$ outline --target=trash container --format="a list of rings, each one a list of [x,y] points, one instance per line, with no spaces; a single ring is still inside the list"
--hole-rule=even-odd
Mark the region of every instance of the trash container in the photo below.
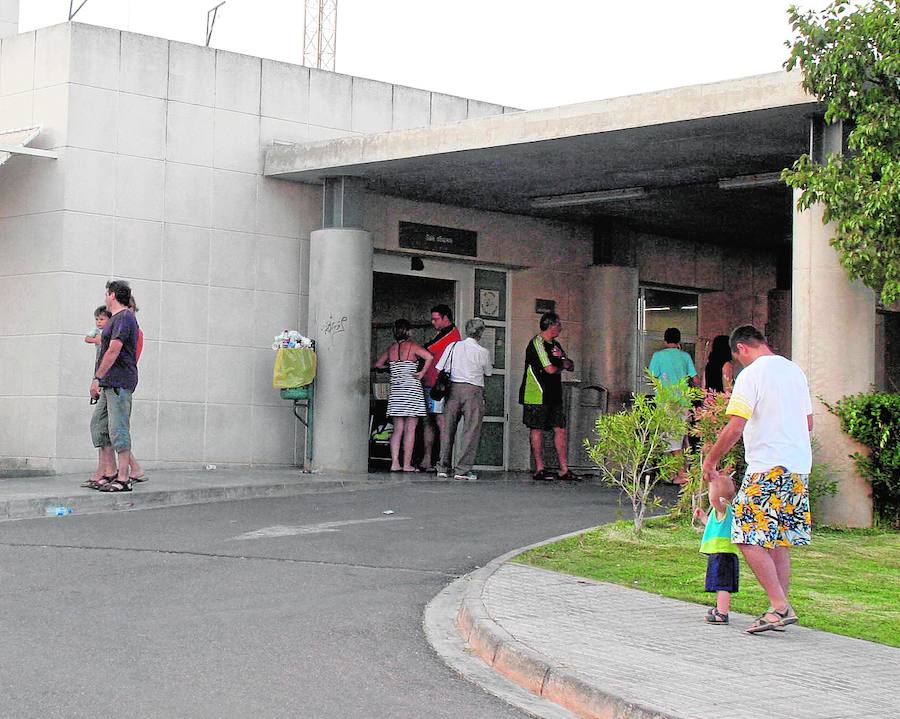
[[[313,456],[314,382],[317,366],[317,358],[314,348],[278,348],[276,356],[273,377],[273,387],[279,388],[282,399],[291,401],[294,415],[305,426],[305,440],[304,467],[309,470]],[[305,416],[298,411],[305,407]]]

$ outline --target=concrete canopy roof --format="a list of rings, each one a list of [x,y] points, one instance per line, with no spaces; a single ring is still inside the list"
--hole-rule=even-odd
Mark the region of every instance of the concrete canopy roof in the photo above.
[[[299,145],[273,144],[266,153],[266,176],[314,184],[329,176],[349,175],[366,178],[369,190],[387,195],[495,211],[589,222],[611,217],[624,218],[634,229],[677,237],[727,243],[734,240],[777,243],[791,233],[790,191],[780,184],[747,189],[720,189],[719,179],[776,172],[789,165],[809,147],[809,117],[820,110],[814,99],[803,92],[797,74],[777,73],[750,78],[554,108],[475,119],[444,126],[350,137]],[[567,207],[535,208],[533,198],[621,189],[645,188],[646,194],[634,199],[610,199]]]

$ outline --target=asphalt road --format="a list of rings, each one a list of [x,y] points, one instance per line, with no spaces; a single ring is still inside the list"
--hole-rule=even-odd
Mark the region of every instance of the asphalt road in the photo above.
[[[510,549],[615,518],[615,494],[593,486],[486,480],[475,483],[422,483],[374,490],[2,523],[0,536],[0,717],[67,717],[172,717],[451,718],[521,717],[526,716],[452,673],[428,647],[421,626],[424,607],[448,582]]]

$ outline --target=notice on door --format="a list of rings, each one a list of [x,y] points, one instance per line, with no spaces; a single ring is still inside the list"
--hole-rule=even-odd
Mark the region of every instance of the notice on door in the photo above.
[[[435,226],[401,221],[399,225],[399,246],[403,248],[475,257],[477,256],[477,233],[473,231]]]

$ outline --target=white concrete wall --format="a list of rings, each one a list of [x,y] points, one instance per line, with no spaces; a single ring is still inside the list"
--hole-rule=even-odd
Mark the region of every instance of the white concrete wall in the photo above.
[[[8,37],[18,33],[19,0],[0,0],[0,38]]]
[[[537,333],[539,316],[534,311],[535,299],[553,299],[565,327],[560,340],[575,363],[577,371],[566,377],[580,378],[582,365],[582,294],[593,251],[591,231],[588,227],[499,213],[494,213],[369,195],[365,223],[372,236],[376,250],[399,251],[399,221],[406,221],[467,229],[478,233],[478,263],[519,266],[510,275],[510,314],[508,319],[510,356],[506,389],[510,412],[509,431],[509,469],[528,469],[530,464],[527,432],[522,424],[522,409],[518,402],[518,391],[523,369],[526,343]],[[460,316],[457,321],[460,326],[469,318]],[[411,252],[424,257],[429,253]],[[439,260],[447,256],[434,255]]]
[[[0,466],[36,466],[58,471],[82,471],[95,460],[88,433],[87,383],[92,369],[93,348],[82,342],[108,278],[129,279],[141,308],[138,318],[146,336],[133,419],[135,453],[149,466],[196,466],[200,464],[294,464],[302,454],[302,435],[288,405],[271,387],[272,337],[286,327],[304,329],[308,303],[309,234],[321,224],[321,190],[262,177],[263,149],[276,140],[295,142],[390,129],[402,129],[505,111],[509,108],[150,37],[80,24],[63,24],[0,41],[0,128],[43,123],[44,131],[34,146],[57,149],[59,161],[15,157],[0,170],[0,449]]]

